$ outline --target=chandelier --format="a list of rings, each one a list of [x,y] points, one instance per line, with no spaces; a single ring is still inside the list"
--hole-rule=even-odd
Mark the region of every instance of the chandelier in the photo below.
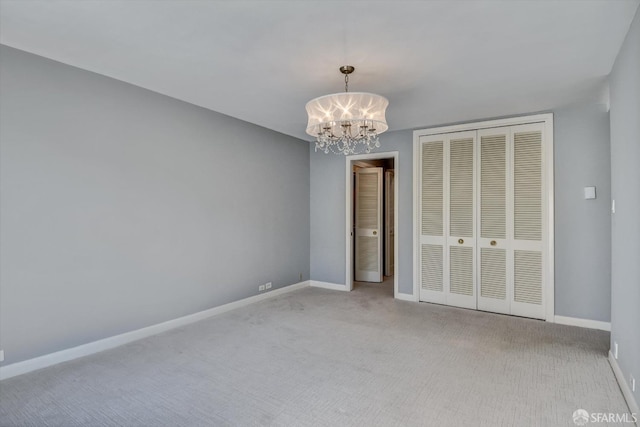
[[[385,111],[388,105],[388,100],[380,95],[362,92],[348,92],[349,75],[356,69],[352,66],[347,65],[339,68],[345,79],[345,92],[322,96],[309,101],[306,105],[308,120],[306,133],[316,137],[315,151],[330,152],[347,155],[365,153],[369,153],[375,148],[381,147],[378,135],[388,130],[385,115]]]

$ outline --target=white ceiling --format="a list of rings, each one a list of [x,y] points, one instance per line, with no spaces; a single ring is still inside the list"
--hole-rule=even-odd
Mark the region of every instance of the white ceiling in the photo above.
[[[639,4],[640,0],[456,1],[305,1],[73,0],[0,0],[0,43],[80,67],[307,140],[305,103],[313,97],[344,90],[343,78],[337,68],[345,63],[357,67],[350,80],[350,90],[379,93],[390,100],[387,117],[391,130],[395,130],[538,111],[590,100],[607,100],[605,81]]]

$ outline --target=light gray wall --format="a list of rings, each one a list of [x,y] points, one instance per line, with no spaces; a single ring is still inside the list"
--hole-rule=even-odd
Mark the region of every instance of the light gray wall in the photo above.
[[[311,279],[338,284],[345,284],[345,244],[345,212],[346,208],[345,179],[346,160],[344,156],[314,152],[314,143],[310,143],[311,217]],[[395,270],[399,280],[399,292],[413,294],[412,259],[412,141],[413,130],[384,133],[381,138],[382,147],[375,153],[399,151],[398,163],[394,167],[399,190],[396,196],[399,208],[398,217],[398,251],[395,255]]]
[[[611,275],[610,242],[611,238],[610,215],[611,188],[609,114],[605,105],[583,105],[555,111],[554,117],[555,233],[555,303],[557,315],[610,322],[610,285]],[[584,188],[588,186],[595,186],[597,198],[593,200],[584,200]]]
[[[275,289],[309,279],[309,156],[306,142],[99,75],[3,46],[0,50],[0,172],[1,193],[0,210],[0,345],[8,364],[144,327],[257,294],[259,285],[272,280]]]
[[[578,105],[554,111],[556,194],[556,255],[555,310],[557,315],[604,321],[610,321],[609,244],[610,228],[608,212],[608,200],[610,192],[609,163],[608,113],[601,105]],[[345,213],[345,157],[316,153],[311,147],[311,279],[341,284],[345,283],[345,234],[344,229]],[[399,252],[397,256],[400,293],[413,294],[412,223],[412,175],[413,171],[412,148],[413,131],[406,130],[385,133],[381,137],[382,151],[400,151],[400,160],[395,172],[399,175]],[[598,199],[589,202],[582,198],[584,186],[598,186]],[[558,241],[569,237],[572,243]],[[579,227],[586,227],[587,233]]]
[[[631,374],[636,380],[635,402],[640,405],[640,9],[638,10],[619,53],[610,76],[610,89],[612,197],[616,203],[616,213],[612,215],[612,321],[611,341],[619,344],[619,357],[618,362],[627,380]]]
[[[340,284],[345,284],[345,246],[346,242],[344,238],[345,228],[345,160],[343,156],[327,155],[321,152],[314,152],[312,142],[309,149],[310,166],[310,278],[314,280]]]

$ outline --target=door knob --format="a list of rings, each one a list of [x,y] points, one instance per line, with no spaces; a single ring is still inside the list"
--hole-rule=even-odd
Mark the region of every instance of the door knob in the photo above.
[[[372,234],[375,236],[376,234],[377,236],[377,232],[375,229]]]
[[[493,239],[490,243],[491,246],[496,246],[497,242],[494,240]]]
[[[459,239],[458,242],[459,244],[463,244],[464,242],[464,240],[463,239]]]

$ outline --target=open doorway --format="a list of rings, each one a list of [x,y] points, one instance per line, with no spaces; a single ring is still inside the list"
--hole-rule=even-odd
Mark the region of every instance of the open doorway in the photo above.
[[[346,157],[346,241],[346,285],[348,291],[364,286],[395,297],[398,292],[398,269],[396,268],[398,256],[397,222],[398,218],[398,152],[387,152]]]

